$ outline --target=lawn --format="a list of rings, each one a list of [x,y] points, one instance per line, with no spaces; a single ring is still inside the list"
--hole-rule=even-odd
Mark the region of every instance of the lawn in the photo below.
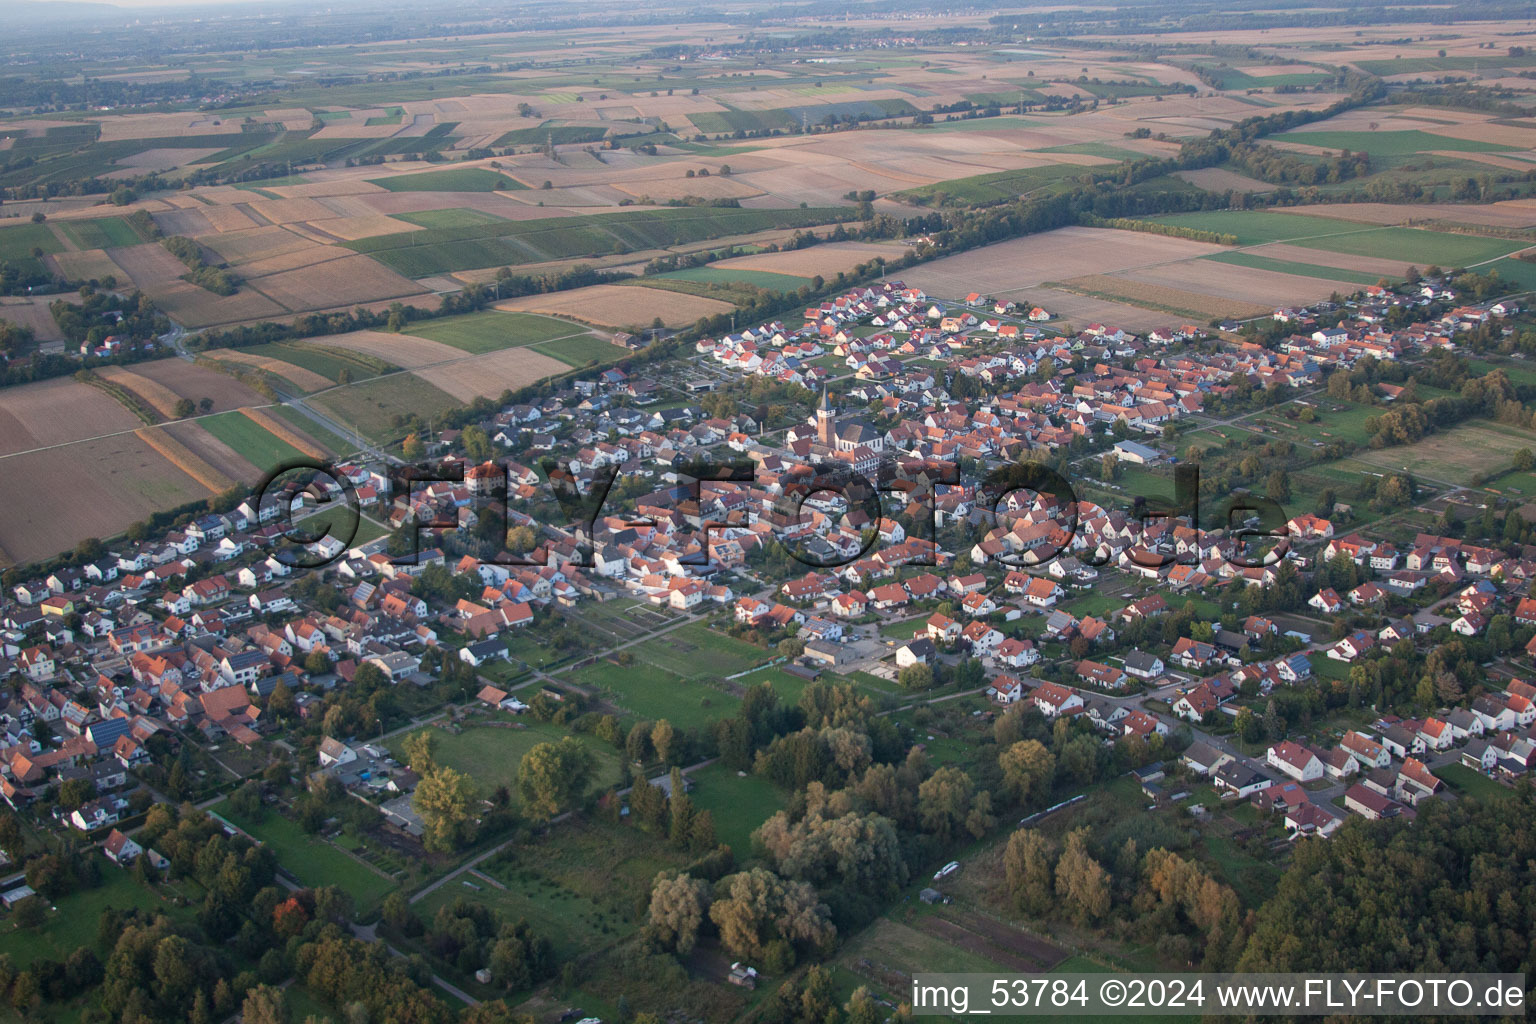
[[[690,678],[723,677],[747,670],[772,658],[776,654],[712,629],[701,623],[690,623],[630,649],[637,659],[646,661],[657,667],[686,673]]]
[[[387,895],[397,887],[397,883],[319,836],[307,835],[296,822],[271,811],[256,823],[235,813],[227,800],[210,808],[214,813],[226,819],[271,848],[282,868],[304,885],[314,887],[329,885],[339,886],[351,896],[358,910],[365,914],[378,906]]]
[[[318,536],[328,525],[331,529],[332,535],[343,540],[353,520],[344,505],[338,504],[321,509],[295,522],[305,534]],[[357,515],[355,533],[350,542],[352,546],[362,545],[389,533],[385,528],[362,514]]]
[[[526,346],[588,333],[586,328],[556,318],[534,314],[489,310],[423,322],[411,326],[407,333],[413,336],[442,343],[470,353],[481,354],[513,347]]]
[[[424,420],[440,416],[461,406],[452,396],[413,374],[399,373],[326,392],[311,401],[339,419],[347,427],[371,439],[390,442],[403,435],[402,419],[412,414]]]
[[[52,902],[57,909],[50,912],[48,921],[37,931],[18,930],[9,919],[0,922],[0,953],[9,955],[19,971],[40,958],[63,960],[81,945],[95,947],[97,926],[100,917],[109,908],[126,909],[134,907],[153,913],[163,913],[179,921],[185,921],[188,911],[175,905],[168,897],[195,887],[191,882],[181,882],[162,885],[158,891],[147,888],[136,881],[131,871],[121,869],[102,858],[99,863],[103,881],[99,887],[70,893]]]
[[[308,459],[304,454],[237,410],[198,418],[197,423],[216,438],[230,447],[258,468],[266,470],[279,465]]]
[[[592,752],[595,761],[591,788],[603,789],[619,780],[620,756],[613,748],[589,735],[577,735],[562,727],[524,717],[513,724],[517,727],[485,726],[470,726],[455,734],[443,729],[430,729],[434,740],[434,756],[438,764],[468,773],[474,780],[482,795],[488,797],[500,786],[508,786],[516,803],[516,777],[521,758],[533,747],[544,742],[556,743],[573,734]],[[407,734],[402,732],[389,743],[394,756],[404,764],[403,745]]]
[[[638,658],[628,666],[604,660],[575,671],[568,677],[580,685],[597,688],[614,705],[640,718],[655,720],[665,718],[678,727],[690,728],[699,727],[733,715],[741,700],[723,689],[714,689],[695,679],[681,675],[677,669],[657,666]]]
[[[1434,772],[1455,789],[1466,796],[1481,799],[1510,799],[1514,794],[1513,790],[1498,783],[1476,770],[1459,763],[1449,763]]]
[[[421,191],[426,192],[487,192],[526,189],[524,185],[499,172],[483,168],[453,168],[443,170],[373,179],[369,182],[393,192]]]
[[[734,771],[718,763],[690,774],[695,787],[690,794],[697,809],[710,809],[714,820],[717,838],[731,846],[739,864],[751,855],[750,834],[774,813],[787,804],[786,795],[766,779],[752,774],[738,776]]]
[[[1383,470],[1406,469],[1417,476],[1433,481],[1442,480],[1461,485],[1471,484],[1474,478],[1508,467],[1515,452],[1522,448],[1536,449],[1536,432],[1484,421],[1472,421],[1428,436],[1414,444],[1360,452],[1355,459]]]

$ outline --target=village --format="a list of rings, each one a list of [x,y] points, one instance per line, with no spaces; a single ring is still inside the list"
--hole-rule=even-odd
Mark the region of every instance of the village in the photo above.
[[[422,690],[451,658],[472,673],[485,706],[521,713],[534,693],[558,700],[580,670],[557,679],[520,660],[518,634],[615,599],[765,637],[798,675],[866,673],[903,691],[953,677],[996,709],[1030,705],[1049,720],[1084,717],[1111,743],[1132,738],[1156,754],[1176,728],[1191,742],[1140,770],[1146,794],[1158,803],[1187,796],[1162,779],[1165,764],[1281,815],[1291,836],[1330,834],[1344,815],[1400,816],[1447,789],[1435,770],[1457,763],[1488,779],[1514,779],[1532,766],[1536,689],[1516,678],[1495,680],[1417,720],[1385,715],[1347,730],[1290,740],[1263,707],[1277,689],[1361,686],[1353,667],[1391,649],[1536,626],[1536,599],[1525,596],[1536,560],[1450,537],[1421,534],[1401,549],[1308,512],[1288,519],[1268,564],[1243,558],[1243,539],[1164,512],[1112,508],[1104,488],[1075,500],[1019,489],[989,497],[977,474],[1045,453],[1070,453],[1081,464],[1168,465],[1178,428],[1243,381],[1248,388],[1313,388],[1337,370],[1457,349],[1457,335],[1517,311],[1509,302],[1462,306],[1444,281],[1366,290],[1346,303],[1274,311],[1286,338],[1272,349],[1242,338],[1237,323],[1169,328],[1138,336],[1096,323],[1071,333],[1038,306],[1027,310],[974,293],[947,303],[895,282],[866,287],[806,310],[802,326],[773,322],[696,346],[695,366],[722,368],[723,377],[685,371],[691,397],[659,407],[657,383],[612,369],[537,403],[505,407],[484,424],[429,438],[437,473],[400,492],[387,464],[349,464],[221,513],[198,515],[162,537],[118,545],[14,586],[3,607],[5,671],[16,693],[0,714],[0,794],[14,810],[51,806],[62,825],[97,837],[112,860],[130,860],[135,846],[117,826],[163,797],[138,774],[185,743],[258,751],[325,708],[363,672],[391,687]],[[408,768],[353,735],[323,735],[313,767],[340,773],[405,833],[420,836]],[[737,403],[700,408],[752,375],[802,389],[816,409],[787,429],[769,432]],[[293,523],[340,498],[344,486],[379,537],[352,547],[334,537],[288,543]],[[876,522],[845,496],[814,493],[811,465],[906,482],[888,491],[900,504]],[[555,462],[579,495],[605,497],[583,530],[551,497]],[[1274,595],[1301,592],[1305,606],[1243,615],[1233,593]],[[689,482],[700,459],[750,461],[745,480]],[[464,541],[487,522],[522,539],[517,555]],[[1343,559],[1361,580],[1344,591],[1303,581]],[[482,430],[495,449],[520,454],[479,462],[464,454],[468,433]],[[1192,613],[1166,643],[1159,622],[1189,601]]]

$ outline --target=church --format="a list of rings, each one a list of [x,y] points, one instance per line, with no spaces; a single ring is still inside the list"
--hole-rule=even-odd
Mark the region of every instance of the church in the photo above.
[[[877,464],[885,448],[885,437],[877,428],[864,421],[856,419],[840,419],[832,405],[829,392],[824,389],[815,412],[813,434],[809,433],[806,426],[794,428],[788,439],[792,450],[803,457],[849,463],[863,473]]]

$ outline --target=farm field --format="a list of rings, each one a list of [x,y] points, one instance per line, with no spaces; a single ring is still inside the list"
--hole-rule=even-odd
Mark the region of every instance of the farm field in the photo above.
[[[177,399],[187,399],[199,405],[204,398],[212,400],[214,411],[236,409],[251,405],[265,404],[268,400],[237,380],[209,368],[177,358],[167,358],[136,363],[129,368],[134,373],[173,393]]]
[[[240,411],[235,411],[198,418],[197,424],[215,438],[228,446],[264,473],[269,472],[278,465],[307,458],[306,454],[283,439],[276,436]]]
[[[549,317],[490,310],[409,325],[406,334],[449,345],[468,353],[481,354],[514,347],[531,345],[590,333],[582,326]]]
[[[715,268],[753,270],[803,277],[821,276],[827,278],[877,258],[893,261],[902,255],[904,247],[887,243],[847,242],[828,242],[803,249],[777,252],[765,252],[722,260],[710,265]]]
[[[656,277],[664,279],[704,282],[720,282],[741,283],[773,291],[792,291],[811,283],[809,278],[778,272],[712,265],[667,272]]]
[[[664,717],[680,728],[699,727],[734,714],[741,699],[725,691],[708,687],[696,679],[685,679],[676,672],[637,658],[634,664],[623,666],[610,661],[603,661],[574,671],[569,678],[580,685],[594,688],[625,715],[653,721]]]
[[[649,325],[658,315],[667,326],[678,327],[692,324],[700,318],[730,312],[733,307],[730,303],[714,299],[653,289],[604,284],[502,301],[495,306],[500,310],[537,312],[566,317],[600,326],[622,328]]]
[[[509,266],[573,257],[640,250],[778,227],[808,226],[833,221],[841,211],[835,209],[759,210],[703,207],[697,208],[610,212],[580,217],[562,217],[433,229],[356,240],[345,244],[406,276],[416,278],[482,267]]]
[[[1382,276],[1334,267],[1273,258],[1253,252],[1244,251],[1216,254],[1202,258],[1208,261],[1269,271],[1283,274],[1310,277],[1333,282],[1340,282],[1364,286],[1377,284]]]
[[[397,425],[405,417],[414,414],[425,419],[458,407],[459,403],[449,394],[411,374],[395,374],[325,392],[310,402],[347,427],[375,441],[398,441],[405,432]]]
[[[594,334],[583,334],[548,342],[538,343],[529,347],[530,351],[549,356],[571,367],[582,367],[594,362],[602,363],[622,358],[630,351]]]
[[[355,380],[377,375],[379,371],[371,362],[344,348],[328,344],[333,338],[327,338],[319,341],[307,342],[280,342],[246,347],[238,350],[213,350],[209,353],[215,358],[223,358],[226,353],[235,351],[260,359],[270,359],[289,364],[323,379],[325,383],[320,385],[311,378],[305,378],[317,384],[315,391],[340,381],[344,373]],[[274,368],[283,377],[288,372]]]
[[[125,221],[117,216],[94,220],[62,220],[55,223],[58,229],[70,243],[81,250],[104,249],[115,246],[135,245],[145,240]]]
[[[0,455],[63,444],[98,435],[132,430],[143,424],[105,391],[70,378],[54,379],[0,390]]]
[[[488,192],[523,189],[527,187],[507,176],[493,170],[478,168],[457,168],[413,174],[397,175],[369,180],[370,184],[377,185],[392,192]]]
[[[341,350],[341,354],[357,353],[368,359],[404,369],[412,369],[436,363],[448,362],[464,358],[464,351],[452,346],[410,335],[367,330],[323,337],[317,344],[325,351]]]
[[[1325,252],[1414,261],[1421,267],[1435,263],[1446,268],[1470,265],[1502,256],[1524,247],[1523,242],[1402,227],[1370,227],[1341,224],[1338,220],[1295,214],[1254,211],[1213,211],[1146,218],[1155,222],[1236,235],[1238,246],[1254,246],[1281,241]]]
[[[246,350],[229,348],[209,350],[204,357],[221,367],[230,367],[230,372],[268,374],[276,376],[297,392],[311,392],[330,387],[334,382],[328,378],[291,362],[257,354]]]
[[[136,436],[130,431],[72,443],[61,447],[0,457],[0,556],[13,563],[48,557],[74,546],[82,537],[111,537],[152,513],[204,500],[210,492]],[[30,481],[68,481],[70,490],[68,502],[39,502]],[[130,427],[142,425],[135,419]]]
[[[1173,263],[1221,251],[1224,247],[1184,239],[1098,228],[1069,227],[986,246],[925,263],[903,272],[903,280],[934,295],[963,295],[973,291],[1016,301],[1047,280],[1065,280],[1089,274],[1108,274],[1137,267]]]
[[[413,375],[462,402],[468,402],[481,397],[494,398],[509,390],[515,391],[545,378],[565,372],[568,368],[567,363],[543,352],[540,347],[516,347],[419,368]],[[619,349],[600,341],[603,347],[618,353]],[[546,343],[557,346],[562,342]]]

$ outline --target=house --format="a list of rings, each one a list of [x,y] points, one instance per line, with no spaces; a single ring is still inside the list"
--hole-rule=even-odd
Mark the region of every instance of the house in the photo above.
[[[931,664],[937,656],[937,649],[933,641],[926,637],[913,639],[898,650],[895,657],[896,664],[900,668],[905,668],[920,664],[924,665]]]
[[[103,851],[108,858],[120,866],[126,866],[132,863],[143,851],[142,847],[131,838],[114,827],[103,844]]]
[[[1338,746],[1359,762],[1366,770],[1389,767],[1391,759],[1385,747],[1366,736],[1355,731],[1347,731]]]
[[[1300,782],[1307,782],[1319,780],[1324,776],[1325,770],[1322,762],[1313,752],[1292,741],[1283,741],[1269,747],[1267,751],[1267,764]]]
[[[1023,684],[1014,677],[1004,675],[995,678],[985,693],[988,698],[1002,704],[1008,705],[1016,703],[1023,698]]]
[[[1156,678],[1163,674],[1165,667],[1161,659],[1155,655],[1137,650],[1125,656],[1123,662],[1126,673],[1140,679],[1148,680]]]
[[[1336,615],[1343,611],[1344,602],[1332,588],[1323,588],[1308,601],[1308,605],[1325,615]]]
[[[1203,683],[1181,694],[1171,707],[1174,714],[1189,721],[1197,723],[1203,720],[1205,715],[1218,709],[1220,702],[1211,686]]]
[[[1071,712],[1084,706],[1083,698],[1069,688],[1053,682],[1045,682],[1031,693],[1031,697],[1037,707],[1046,718],[1054,719],[1063,714]]]
[[[1293,839],[1305,836],[1318,836],[1327,837],[1342,824],[1342,819],[1317,805],[1307,801],[1285,811],[1284,822]]]
[[[1448,749],[1452,744],[1455,738],[1454,730],[1449,722],[1430,716],[1418,730],[1418,737],[1423,740],[1426,750],[1441,751]]]
[[[1240,798],[1246,798],[1273,784],[1274,780],[1265,775],[1251,762],[1241,758],[1231,758],[1218,766],[1212,776],[1213,785],[1234,793]]]
[[[353,749],[335,738],[327,737],[321,741],[318,752],[319,761],[321,768],[328,768],[347,764],[357,760],[357,754]]]
[[[479,667],[492,660],[505,660],[507,656],[507,651],[503,642],[498,639],[486,639],[468,645],[460,650],[458,656],[460,660],[474,667]]]
[[[1181,757],[1182,762],[1193,772],[1202,776],[1207,776],[1231,756],[1198,739],[1187,747]]]
[[[1345,796],[1345,808],[1369,820],[1379,820],[1400,815],[1403,809],[1399,804],[1357,782],[1347,790]]]

